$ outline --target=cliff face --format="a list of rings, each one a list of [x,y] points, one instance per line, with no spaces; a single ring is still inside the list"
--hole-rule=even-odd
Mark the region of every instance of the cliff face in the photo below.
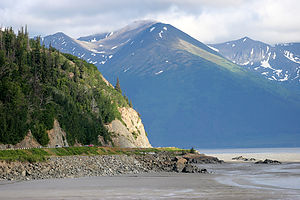
[[[118,109],[121,114],[122,122],[119,120],[113,120],[110,124],[106,125],[107,128],[110,133],[112,133],[112,140],[115,146],[124,147],[132,147],[147,148],[152,147],[148,139],[143,125],[138,113],[132,108],[128,107],[123,107]]]
[[[98,139],[100,143],[104,146],[113,146],[128,148],[148,148],[152,147],[148,139],[141,119],[138,114],[133,108],[127,107],[123,107],[119,109],[123,122],[117,119],[113,120],[110,124],[106,125],[107,130],[111,133],[113,142],[106,143],[103,138],[103,137],[99,135]],[[53,148],[57,146],[69,146],[68,142],[66,138],[66,133],[61,128],[59,122],[55,118],[54,122],[53,129],[47,131],[49,139],[48,147]],[[0,149],[15,148],[36,148],[41,146],[35,139],[32,134],[30,129],[28,133],[25,137],[21,142],[15,145],[7,144],[0,144]]]
[[[48,136],[49,138],[49,142],[47,146],[51,148],[56,147],[56,145],[63,146],[68,146],[68,143],[66,138],[66,134],[61,128],[59,123],[55,118],[54,122],[53,129],[47,131]],[[0,149],[15,148],[19,149],[20,148],[37,148],[42,146],[43,145],[39,144],[33,136],[30,130],[29,129],[28,133],[22,141],[14,145],[8,144],[0,144]]]
[[[56,145],[63,146],[69,146],[66,138],[66,134],[61,128],[59,123],[55,118],[54,122],[53,129],[47,131],[49,139],[48,147],[52,148],[56,146]]]
[[[32,134],[30,130],[29,129],[28,133],[22,141],[14,145],[8,144],[0,144],[0,149],[15,148],[36,148],[41,146],[35,139]]]

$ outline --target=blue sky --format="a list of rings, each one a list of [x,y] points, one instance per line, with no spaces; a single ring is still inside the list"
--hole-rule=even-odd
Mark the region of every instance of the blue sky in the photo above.
[[[289,42],[293,41],[300,42],[300,0],[183,0],[93,0],[86,0],[82,1],[70,0],[0,0],[0,26],[11,26],[16,29],[20,28],[23,25],[27,24],[32,35],[46,35],[61,31],[75,38],[96,33],[111,31],[118,29],[136,20],[149,19],[171,24],[203,42],[208,43],[213,43],[236,39],[246,36],[272,44],[282,42]]]

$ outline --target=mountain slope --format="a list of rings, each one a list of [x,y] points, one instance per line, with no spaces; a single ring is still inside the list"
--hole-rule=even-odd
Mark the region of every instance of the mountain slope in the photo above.
[[[119,30],[113,32],[96,34],[88,36],[77,38],[79,39],[74,39],[60,32],[52,35],[47,36],[43,38],[43,43],[47,46],[51,46],[56,48],[65,53],[69,53],[74,55],[85,60],[89,63],[99,66],[103,65],[113,57],[114,53],[118,51],[123,46],[128,43],[131,42],[131,38],[135,38],[135,35],[155,22],[146,20],[144,21],[137,21]]]
[[[261,41],[255,41],[247,37],[246,37],[236,40],[218,44],[210,44],[215,50],[233,62],[245,68],[255,72],[272,81],[285,82],[294,86],[298,88],[300,81],[300,47],[299,43],[282,44],[278,44],[274,46],[260,42]]]
[[[0,143],[7,144],[12,144],[18,147],[26,140],[32,143],[36,146],[36,141],[41,145],[54,147],[56,144],[63,145],[68,143],[72,145],[80,143],[84,144],[113,145],[125,147],[151,147],[145,133],[143,125],[136,111],[130,108],[128,101],[123,95],[112,87],[103,77],[94,65],[89,64],[82,60],[70,54],[62,54],[53,48],[47,49],[41,46],[39,38],[29,41],[27,33],[20,32],[16,37],[12,29],[3,31],[0,31],[0,75],[1,79],[0,84]],[[107,126],[117,123],[119,124],[113,128],[108,130]],[[117,129],[125,130],[117,133],[113,133]],[[70,37],[68,41],[74,41]],[[33,134],[34,138],[37,141],[32,140]]]
[[[294,93],[272,82],[259,77],[248,70],[231,62],[209,47],[170,25],[161,23],[154,23],[143,27],[131,37],[129,42],[123,45],[114,52],[112,57],[105,64],[97,65],[99,70],[111,81],[115,81],[119,77],[122,88],[130,98],[134,100],[134,105],[142,115],[146,126],[149,131],[152,143],[157,146],[167,146],[174,145],[184,147],[196,146],[205,148],[222,147],[250,147],[283,146],[299,146],[300,132],[300,126],[296,119],[300,113],[299,94]]]

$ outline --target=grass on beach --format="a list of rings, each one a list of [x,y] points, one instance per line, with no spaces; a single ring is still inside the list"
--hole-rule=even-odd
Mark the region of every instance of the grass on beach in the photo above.
[[[188,152],[190,150],[181,149],[173,147],[151,148],[129,148],[107,147],[64,147],[62,148],[39,148],[11,150],[0,150],[0,160],[13,161],[30,162],[32,163],[37,162],[41,162],[46,161],[48,157],[53,156],[63,156],[82,155],[86,156],[101,155],[130,155],[134,154],[141,155],[149,153],[153,153],[165,151],[176,153]]]

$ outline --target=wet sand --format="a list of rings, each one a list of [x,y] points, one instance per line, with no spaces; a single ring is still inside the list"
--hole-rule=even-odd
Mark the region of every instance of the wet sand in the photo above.
[[[300,199],[300,190],[283,189],[278,187],[266,187],[259,184],[247,183],[242,184],[253,186],[255,187],[242,187],[238,185],[231,184],[228,180],[228,172],[231,173],[234,166],[218,165],[210,166],[214,174],[193,174],[171,173],[164,173],[129,175],[106,177],[88,177],[72,179],[57,179],[39,180],[16,182],[0,182],[0,199],[11,200],[38,200],[55,200],[62,199],[66,200],[93,199],[217,199],[226,199],[230,200],[247,199]],[[243,171],[246,169],[237,167],[235,170]]]

